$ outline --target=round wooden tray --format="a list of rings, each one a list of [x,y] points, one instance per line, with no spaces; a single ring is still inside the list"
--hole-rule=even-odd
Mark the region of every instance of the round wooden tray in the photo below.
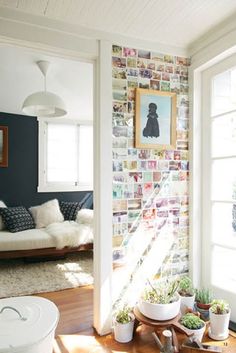
[[[159,329],[165,328],[168,327],[173,327],[177,330],[189,336],[193,334],[186,328],[182,326],[179,322],[181,315],[180,313],[174,318],[170,320],[165,321],[161,321],[155,320],[148,318],[141,313],[137,305],[134,309],[134,313],[135,317],[137,320],[138,321],[149,326],[153,327],[158,330]]]

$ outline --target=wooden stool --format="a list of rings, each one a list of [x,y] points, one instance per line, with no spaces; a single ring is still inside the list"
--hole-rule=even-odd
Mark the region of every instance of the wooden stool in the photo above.
[[[164,330],[169,328],[172,333],[173,341],[173,345],[175,348],[175,353],[179,353],[179,346],[177,336],[175,330],[176,328],[176,330],[189,336],[192,334],[190,332],[181,325],[180,326],[179,320],[181,316],[179,313],[175,318],[165,321],[159,321],[151,319],[146,317],[140,312],[138,307],[136,306],[133,311],[137,322],[136,327],[137,329],[138,324],[141,323],[154,328],[154,330],[160,338],[163,331]]]

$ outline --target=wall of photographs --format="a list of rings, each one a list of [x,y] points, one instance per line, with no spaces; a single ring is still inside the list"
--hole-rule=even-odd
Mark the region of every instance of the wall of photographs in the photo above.
[[[189,117],[188,76],[189,59],[186,58],[113,45],[112,50],[112,76],[113,98],[113,260],[115,264],[121,262],[129,243],[140,225],[153,230],[157,238],[165,224],[171,225],[174,241],[161,266],[156,269],[156,276],[178,275],[188,271],[188,232],[189,228],[188,209],[189,200],[188,195],[189,162],[188,157]],[[135,87],[177,93],[176,150],[134,149]],[[145,249],[144,254],[148,254]]]

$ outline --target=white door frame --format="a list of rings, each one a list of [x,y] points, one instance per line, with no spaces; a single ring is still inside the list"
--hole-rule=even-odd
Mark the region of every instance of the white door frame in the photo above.
[[[81,51],[64,49],[62,44],[58,47],[42,43],[26,41],[17,38],[17,23],[15,23],[16,31],[14,37],[7,37],[0,32],[0,46],[14,46],[19,48],[33,50],[48,55],[57,56],[69,60],[88,61],[94,63],[94,127],[94,306],[94,326],[99,335],[103,335],[111,332],[111,319],[112,297],[111,293],[112,269],[112,103],[111,66],[111,42],[103,40],[99,41],[91,40],[91,46],[87,43],[83,46],[86,40],[77,38],[77,44]],[[35,33],[41,29],[36,28]]]

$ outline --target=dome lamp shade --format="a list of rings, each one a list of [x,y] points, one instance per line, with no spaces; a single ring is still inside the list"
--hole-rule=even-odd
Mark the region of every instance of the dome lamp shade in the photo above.
[[[57,95],[53,93],[46,90],[46,76],[49,66],[49,62],[45,61],[40,61],[36,63],[44,76],[45,90],[43,91],[36,92],[28,96],[24,101],[22,106],[22,110],[24,114],[32,116],[43,117],[59,117],[63,116],[67,113],[66,109],[65,104],[61,98]]]

